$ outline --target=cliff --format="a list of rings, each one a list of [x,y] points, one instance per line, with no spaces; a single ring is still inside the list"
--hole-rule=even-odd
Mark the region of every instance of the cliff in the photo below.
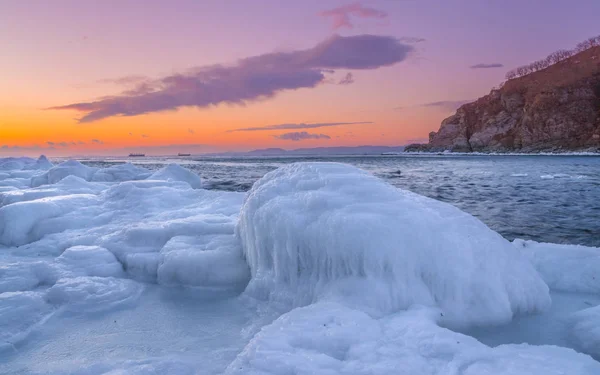
[[[480,151],[484,152],[591,151],[600,151],[600,46],[586,50],[547,68],[525,76],[509,80],[499,89],[492,90],[489,94],[473,102],[461,106],[454,115],[442,121],[439,131],[429,133],[429,144],[416,144],[407,146],[406,151],[438,151],[449,150],[459,152]]]

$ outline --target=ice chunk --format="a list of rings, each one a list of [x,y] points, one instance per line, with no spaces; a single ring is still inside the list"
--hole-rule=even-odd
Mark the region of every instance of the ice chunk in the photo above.
[[[43,224],[44,220],[61,216],[79,207],[92,205],[98,203],[96,196],[87,194],[81,194],[77,195],[71,195],[45,198],[31,201],[14,203],[0,208],[0,243],[8,246],[15,245],[19,246],[37,240],[46,234],[64,230],[63,225],[52,225],[44,227],[38,231],[37,227]],[[75,225],[81,225],[81,223],[71,223]]]
[[[441,307],[444,324],[455,327],[507,322],[514,314],[542,311],[550,305],[549,289],[530,263],[506,240],[474,217],[450,205],[396,188],[352,166],[335,163],[298,163],[287,165],[269,173],[256,183],[248,194],[240,215],[238,231],[252,276],[246,292],[253,296],[287,301],[295,306],[308,304],[318,300],[335,300],[379,316],[420,304]]]
[[[161,250],[161,259],[158,266],[158,283],[163,284],[179,284],[210,287],[241,288],[245,287],[250,277],[248,266],[243,259],[240,245],[238,239],[232,235],[214,235],[198,237],[184,236],[177,236],[170,239]]]
[[[586,293],[600,293],[600,248],[588,247],[576,245],[568,245],[544,243],[517,239],[512,242],[520,251],[528,256],[533,264],[550,288],[563,291]]]
[[[31,180],[31,187],[35,187],[47,184],[54,184],[66,177],[72,175],[79,177],[89,182],[98,168],[88,167],[75,160],[69,160],[51,168],[45,173],[41,175],[32,177]]]
[[[366,375],[411,374],[428,375],[451,374],[477,375],[486,374],[519,375],[528,374],[561,375],[565,374],[594,375],[600,373],[600,364],[588,356],[576,352],[570,349],[553,346],[504,345],[493,348],[487,347],[473,338],[438,326],[436,322],[439,312],[423,308],[415,308],[378,320],[362,312],[334,303],[320,302],[309,306],[295,309],[283,315],[258,333],[227,369],[226,374],[262,375],[297,374],[331,374]]]
[[[97,246],[75,246],[67,249],[57,258],[57,262],[63,266],[71,272],[75,272],[79,274],[90,276],[98,276],[105,277],[112,276],[116,277],[123,276],[123,268],[114,255],[107,249]]]
[[[47,170],[51,169],[54,165],[49,161],[45,155],[41,155],[35,162],[31,164],[24,167],[24,169],[39,170]]]
[[[13,259],[12,260],[5,259],[0,262],[0,293],[23,291],[31,290],[41,285],[52,285],[59,278],[59,271],[52,262],[44,261],[32,261],[24,259]]]
[[[109,310],[119,305],[133,301],[138,298],[144,288],[141,283],[128,279],[121,279],[110,277],[76,277],[61,279],[52,287],[48,290],[46,298],[49,303],[54,304],[66,304],[67,309],[74,311],[94,311]]]
[[[193,172],[176,164],[170,164],[165,167],[160,169],[151,175],[148,179],[153,180],[178,181],[187,182],[192,188],[197,189],[201,188],[202,184],[200,176]]]
[[[9,292],[5,293],[0,293],[0,351],[9,348],[26,337],[36,325],[43,323],[53,312],[53,308],[45,302],[41,294],[36,292]]]
[[[95,181],[116,182],[120,181],[141,180],[146,178],[151,175],[151,172],[147,169],[136,166],[130,163],[125,163],[123,164],[115,165],[110,167],[101,169],[96,172],[93,176],[92,180]]]

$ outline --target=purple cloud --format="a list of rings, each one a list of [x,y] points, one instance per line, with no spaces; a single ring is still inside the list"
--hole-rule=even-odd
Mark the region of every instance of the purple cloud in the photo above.
[[[504,66],[503,64],[499,63],[493,63],[489,64],[482,63],[478,64],[470,66],[471,69],[483,69],[496,68],[500,68]]]
[[[193,129],[189,128],[188,129],[188,133],[193,134],[191,135],[195,134],[195,131]]]
[[[339,85],[346,85],[354,83],[353,73],[347,73],[345,77],[338,82]]]
[[[189,72],[168,76],[157,80],[144,82],[134,90],[125,91],[119,95],[101,98],[95,101],[76,103],[50,108],[57,110],[77,110],[86,114],[78,120],[82,123],[91,122],[114,116],[134,116],[159,111],[174,110],[180,107],[189,106],[204,108],[224,103],[242,105],[250,102],[273,97],[281,91],[315,87],[324,81],[326,73],[330,73],[337,69],[374,69],[395,64],[406,59],[414,48],[394,37],[370,35],[362,35],[346,37],[335,35],[309,49],[286,52],[275,52],[242,59],[233,65],[214,65],[196,68]]]
[[[294,132],[286,133],[279,135],[275,135],[272,137],[283,140],[299,141],[309,139],[331,139],[330,135],[322,134],[317,134],[309,133],[304,131],[302,132]]]
[[[324,11],[320,13],[321,16],[331,18],[332,22],[332,27],[334,30],[346,27],[352,29],[354,26],[351,21],[351,17],[383,19],[389,15],[386,12],[372,8],[364,6],[358,2],[345,5],[339,7]]]
[[[92,139],[91,142],[97,144],[103,144],[105,143],[101,140],[97,139]]]
[[[343,122],[321,123],[314,123],[310,124],[302,123],[290,123],[270,125],[265,126],[261,127],[253,127],[234,129],[226,132],[249,131],[260,131],[271,130],[294,129],[307,129],[325,127],[345,125],[370,124],[374,122],[366,121],[364,122]]]

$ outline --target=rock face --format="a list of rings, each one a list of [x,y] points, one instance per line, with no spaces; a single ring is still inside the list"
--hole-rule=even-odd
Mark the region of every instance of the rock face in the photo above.
[[[430,132],[428,144],[418,144],[407,146],[406,151],[430,151],[481,152],[600,151],[600,47],[595,47],[540,71],[522,77],[509,80],[499,89],[494,89],[487,95],[474,102],[461,106],[454,115],[444,119],[438,132]]]

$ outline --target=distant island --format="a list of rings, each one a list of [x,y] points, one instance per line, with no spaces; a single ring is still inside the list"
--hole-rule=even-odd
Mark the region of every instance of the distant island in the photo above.
[[[574,50],[560,50],[539,61],[516,69],[507,73],[507,80],[500,88],[494,89],[488,95],[460,107],[455,114],[443,120],[438,132],[430,132],[428,144],[412,144],[406,147],[405,152],[437,152],[449,150],[455,152],[566,152],[579,151],[600,152],[600,36],[579,43]]]
[[[404,146],[376,146],[367,145],[363,146],[351,146],[329,147],[302,148],[290,150],[286,150],[281,148],[272,148],[260,149],[244,152],[232,152],[205,154],[207,156],[254,156],[258,157],[265,156],[320,156],[343,155],[370,155],[393,154],[399,153],[404,151]]]

